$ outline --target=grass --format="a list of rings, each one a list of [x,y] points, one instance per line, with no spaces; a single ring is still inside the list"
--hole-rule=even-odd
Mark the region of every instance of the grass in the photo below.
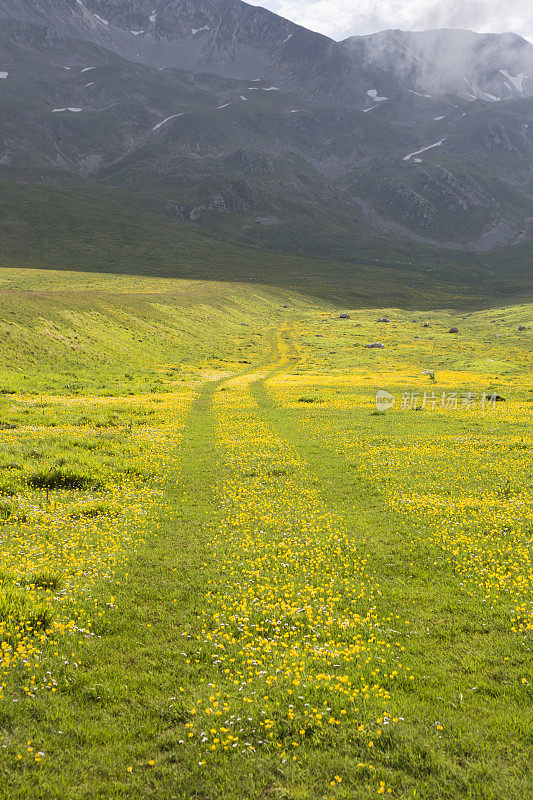
[[[531,612],[532,459],[531,330],[532,304],[469,311],[449,309],[349,308],[350,320],[338,319],[343,307],[292,291],[256,286],[5,270],[1,323],[12,332],[2,339],[1,455],[0,560],[0,639],[4,639],[0,701],[0,797],[50,800],[140,797],[223,800],[258,798],[462,798],[518,800],[531,794]],[[379,387],[395,397],[393,409],[376,414],[375,393]],[[497,392],[506,401],[482,407],[482,396]],[[372,341],[383,341],[383,351],[363,348]]]
[[[250,230],[243,239],[242,219],[230,216],[212,232],[170,216],[160,201],[107,186],[98,181],[39,170],[38,178],[31,170],[19,181],[0,180],[0,257],[3,267],[49,268],[93,273],[118,281],[117,275],[134,276],[155,283],[153,278],[237,282],[281,286],[338,303],[366,306],[400,303],[415,308],[484,303],[489,296],[495,303],[530,292],[523,248],[506,248],[483,257],[467,251],[449,251],[417,243],[370,235],[353,237],[353,219],[347,230],[324,217],[298,212],[292,225],[276,234],[274,229],[256,225],[260,230],[247,242]],[[77,279],[72,274],[68,282],[71,286]]]

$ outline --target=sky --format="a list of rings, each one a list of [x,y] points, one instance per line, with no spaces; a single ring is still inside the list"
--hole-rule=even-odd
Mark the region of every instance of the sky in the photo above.
[[[306,27],[339,40],[358,34],[367,34],[390,28],[400,28],[406,30],[422,30],[441,27],[470,29],[475,31],[500,33],[510,31],[521,35],[533,42],[533,0],[245,0],[250,4],[267,8]]]

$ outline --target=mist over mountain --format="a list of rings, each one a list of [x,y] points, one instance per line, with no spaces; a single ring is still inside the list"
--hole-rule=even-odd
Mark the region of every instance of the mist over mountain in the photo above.
[[[264,9],[231,0],[0,0],[0,178],[9,187],[34,184],[68,188],[75,181],[88,186],[94,195],[112,192],[117,202],[141,202],[165,221],[189,225],[231,242],[344,259],[375,251],[376,259],[394,242],[410,245],[483,252],[502,246],[519,246],[531,239],[533,215],[533,46],[517,35],[479,35],[467,31],[385,32],[340,43],[307,30]],[[2,231],[16,230],[23,222],[24,210],[7,204]]]
[[[494,102],[533,95],[533,45],[521,37],[513,34],[480,34],[463,30],[433,30],[422,32],[406,32],[399,30],[389,30],[369,36],[352,37],[344,42],[345,46],[364,63],[375,65],[393,75],[407,88],[439,95],[451,93],[468,100],[482,100]]]

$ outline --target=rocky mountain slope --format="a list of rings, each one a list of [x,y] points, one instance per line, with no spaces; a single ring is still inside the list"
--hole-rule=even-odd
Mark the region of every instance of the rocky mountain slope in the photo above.
[[[1,26],[23,44],[53,53],[54,43],[46,42],[46,37],[72,37],[96,44],[129,60],[153,66],[207,72],[249,81],[260,78],[286,90],[296,90],[309,98],[345,100],[351,102],[365,102],[369,80],[378,74],[386,86],[396,82],[372,65],[357,65],[346,48],[322,35],[309,31],[263,9],[235,0],[83,0],[0,0],[0,20],[7,20]]]
[[[533,45],[521,37],[510,33],[501,35],[484,35],[462,30],[436,30],[421,32],[406,32],[399,30],[390,30],[367,36],[353,37],[343,42],[347,49],[362,63],[371,64],[393,75],[405,88],[435,95],[452,94],[467,100],[479,100],[495,102],[533,96]]]
[[[0,180],[61,184],[69,176],[84,179],[92,186],[138,197],[166,219],[178,219],[231,241],[353,260],[361,250],[383,253],[390,239],[441,247],[483,251],[529,240],[533,208],[533,80],[532,46],[517,37],[481,37],[467,32],[385,33],[339,43],[237,0],[0,0]]]

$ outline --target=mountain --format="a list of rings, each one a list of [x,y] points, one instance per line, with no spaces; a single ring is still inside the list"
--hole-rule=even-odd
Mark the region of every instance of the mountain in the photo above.
[[[529,242],[533,232],[533,88],[529,79],[531,46],[516,36],[487,37],[444,31],[415,34],[388,32],[339,43],[237,0],[0,0],[0,180],[11,186],[34,186],[43,191],[80,191],[80,180],[93,204],[123,203],[117,218],[130,217],[132,203],[168,231],[195,231],[236,245],[348,262],[426,262],[429,257],[461,260],[456,252],[480,252]],[[4,204],[0,217],[0,235],[21,230],[21,205],[11,213]],[[473,90],[454,77],[461,66]],[[16,191],[9,196],[22,197],[26,208],[30,195]]]
[[[282,46],[284,40],[299,30],[296,26],[259,8],[251,7],[235,0],[112,0],[18,0],[4,0],[0,5],[0,17],[27,26],[46,26],[49,31],[94,43],[128,59],[155,66],[174,67],[197,70],[203,67],[227,76],[249,78],[263,72],[272,54]]]
[[[434,95],[452,94],[467,100],[482,100],[492,102],[533,96],[533,45],[521,37],[510,33],[501,35],[481,34],[463,30],[441,30],[406,32],[399,30],[388,30],[373,35],[348,38],[343,45],[362,63],[371,64],[392,75],[407,89]]]
[[[54,43],[49,44],[49,36],[71,37],[98,45],[131,61],[157,67],[216,73],[222,76],[250,81],[260,79],[290,91],[297,91],[309,98],[364,102],[370,81],[380,72],[375,66],[358,66],[345,48],[327,37],[312,32],[259,7],[251,6],[238,0],[84,0],[0,0],[0,20],[4,21],[2,27],[23,44],[53,53]],[[386,85],[394,84],[387,75],[379,75]]]

